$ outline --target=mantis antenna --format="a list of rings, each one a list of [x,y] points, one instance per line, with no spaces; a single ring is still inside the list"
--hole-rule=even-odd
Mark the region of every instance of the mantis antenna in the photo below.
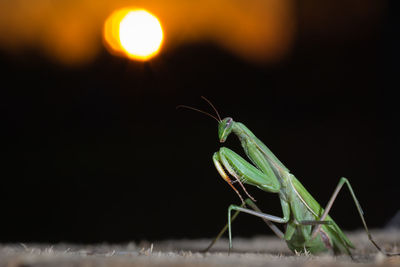
[[[218,117],[219,121],[223,121],[222,120],[219,114],[219,113],[212,103],[207,98],[203,96],[200,97],[207,102],[213,109],[216,113],[217,117]]]
[[[179,105],[175,108],[184,108],[196,111],[204,114],[214,119],[218,122],[222,121],[222,120],[217,110],[209,100],[203,96],[200,97],[207,102],[213,109],[216,113],[217,117],[212,115],[209,113],[199,109],[184,105]]]

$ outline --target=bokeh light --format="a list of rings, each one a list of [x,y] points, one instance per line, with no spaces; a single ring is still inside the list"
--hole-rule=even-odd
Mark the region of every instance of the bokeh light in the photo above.
[[[293,0],[257,0],[241,1],[221,0],[217,1],[209,0],[188,1],[184,0],[140,0],[128,1],[124,0],[108,1],[83,0],[79,1],[16,0],[12,1],[0,1],[0,51],[19,53],[24,53],[28,51],[39,52],[63,64],[72,65],[90,63],[100,54],[105,45],[114,55],[127,56],[126,51],[121,48],[117,29],[122,18],[134,8],[141,8],[149,11],[161,21],[164,38],[161,48],[164,54],[188,44],[207,43],[218,46],[243,59],[258,62],[267,62],[278,61],[288,54],[293,43],[296,26]],[[108,23],[104,26],[106,19]]]
[[[107,1],[85,0],[76,1],[68,0],[59,1],[39,0],[15,0],[11,1],[0,1],[0,53],[11,53],[21,55],[25,53],[38,52],[62,64],[75,65],[93,62],[102,52],[104,42],[109,48],[114,46],[109,41],[101,42],[105,20],[116,10],[126,7],[143,8],[156,15],[161,22],[165,38],[161,47],[165,54],[188,44],[207,43],[217,46],[247,61],[265,63],[279,62],[291,53],[293,47],[303,40],[332,42],[336,41],[341,43],[359,38],[369,38],[384,20],[382,16],[386,9],[386,1],[370,1],[348,0],[345,8],[337,1],[306,1],[284,0],[249,0],[245,1],[219,0],[199,0],[195,1],[181,0],[123,0]],[[123,50],[118,52],[111,49],[114,54],[125,56]],[[115,37],[115,43],[119,46],[119,38]],[[128,13],[131,9],[127,9],[121,18]]]
[[[122,8],[112,13],[106,21],[104,27],[104,38],[106,46],[111,53],[122,56],[126,56],[132,59],[139,60],[147,60],[153,57],[158,53],[162,43],[163,37],[163,33],[160,22],[154,15],[143,9]]]

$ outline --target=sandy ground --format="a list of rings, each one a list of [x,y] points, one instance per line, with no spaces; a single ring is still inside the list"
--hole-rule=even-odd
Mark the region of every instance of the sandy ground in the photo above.
[[[274,237],[264,236],[248,239],[234,238],[234,249],[228,256],[227,251],[227,239],[222,240],[215,245],[212,250],[206,253],[200,251],[209,245],[210,240],[170,240],[151,243],[147,242],[123,244],[103,244],[87,245],[65,244],[0,244],[0,267],[58,266],[62,267],[67,266],[110,266],[114,267],[133,266],[245,266],[348,266],[400,266],[400,257],[386,257],[379,253],[370,243],[365,233],[361,231],[348,233],[349,237],[357,247],[353,252],[354,260],[347,256],[341,256],[323,255],[317,256],[293,254],[286,246],[284,242]],[[377,242],[389,251],[400,251],[400,230],[391,230],[389,231],[373,231],[373,235]]]

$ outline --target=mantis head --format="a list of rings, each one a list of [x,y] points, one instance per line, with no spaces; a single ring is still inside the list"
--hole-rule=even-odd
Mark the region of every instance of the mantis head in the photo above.
[[[211,102],[206,98],[202,96],[202,100],[203,98],[214,110],[217,116],[214,116],[209,113],[199,109],[184,105],[180,105],[176,107],[179,108],[184,108],[193,110],[204,114],[214,119],[218,122],[218,136],[221,143],[224,143],[229,135],[232,131],[235,123],[231,117],[227,117],[223,119],[222,120],[217,110]]]
[[[231,117],[227,117],[222,120],[219,121],[218,128],[218,136],[221,143],[224,143],[229,135],[232,131],[234,124],[235,123]]]

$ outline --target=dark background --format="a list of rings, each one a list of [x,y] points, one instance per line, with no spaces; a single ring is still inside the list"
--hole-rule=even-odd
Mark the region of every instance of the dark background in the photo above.
[[[0,52],[1,81],[0,106],[1,131],[0,242],[110,242],[187,238],[213,237],[225,223],[228,204],[240,202],[236,195],[218,175],[211,161],[212,153],[219,149],[216,122],[201,114],[186,110],[175,110],[176,105],[184,104],[212,111],[199,96],[204,95],[212,101],[223,116],[230,116],[248,126],[282,161],[322,205],[326,204],[341,175],[349,178],[372,228],[382,227],[398,210],[399,179],[397,171],[399,155],[398,63],[399,59],[398,18],[392,0],[374,22],[354,19],[351,13],[342,14],[340,5],[332,12],[326,9],[320,20],[309,20],[310,6],[297,5],[298,26],[296,39],[290,54],[281,62],[266,64],[248,63],[210,43],[197,43],[166,52],[147,63],[134,62],[108,54],[105,50],[92,64],[76,68],[62,66],[32,50],[17,55]],[[330,213],[345,230],[359,229],[362,225],[348,192],[345,188]],[[271,233],[258,218],[244,215],[234,223],[234,236],[248,236]],[[280,216],[281,212],[277,196],[248,187],[265,212]],[[225,145],[243,154],[236,137],[231,136]]]

